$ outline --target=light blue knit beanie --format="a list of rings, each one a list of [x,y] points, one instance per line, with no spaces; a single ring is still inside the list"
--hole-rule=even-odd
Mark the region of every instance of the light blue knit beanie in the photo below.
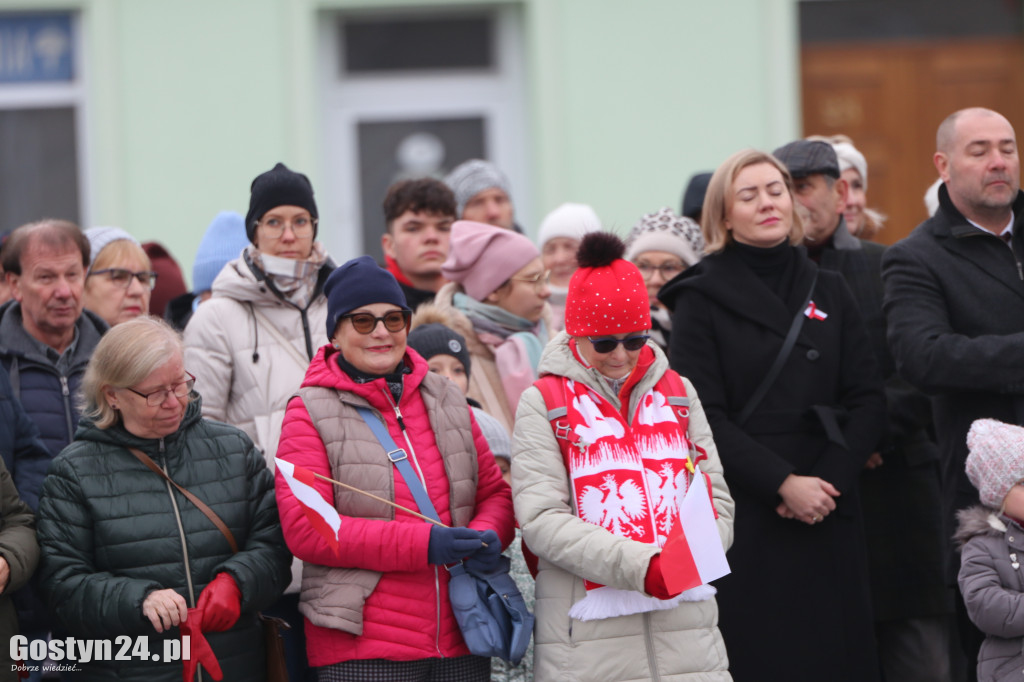
[[[211,291],[213,282],[226,263],[240,256],[241,252],[249,243],[242,214],[231,211],[222,211],[215,217],[206,230],[197,250],[192,272],[193,293],[197,295],[205,291]]]

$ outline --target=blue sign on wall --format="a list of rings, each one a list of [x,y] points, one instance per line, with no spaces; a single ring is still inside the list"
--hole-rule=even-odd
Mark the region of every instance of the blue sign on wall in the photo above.
[[[0,14],[0,83],[22,83],[68,81],[73,79],[73,48],[70,14]]]

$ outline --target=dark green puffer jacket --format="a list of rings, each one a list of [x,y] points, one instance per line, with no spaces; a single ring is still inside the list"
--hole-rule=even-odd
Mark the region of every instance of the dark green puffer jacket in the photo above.
[[[97,429],[91,420],[82,418],[74,441],[53,462],[45,479],[38,514],[38,533],[42,554],[40,581],[42,592],[60,624],[76,637],[114,640],[119,636],[148,636],[149,652],[164,657],[163,640],[180,638],[178,627],[158,634],[142,613],[142,602],[151,591],[172,587],[193,607],[202,590],[219,572],[226,571],[236,580],[242,595],[242,615],[231,631],[207,634],[227,680],[264,680],[264,653],[257,612],[275,602],[289,582],[291,557],[283,540],[275,501],[273,476],[249,438],[237,428],[203,419],[198,397],[188,407],[179,431],[161,440],[137,438],[118,425],[105,430]],[[158,682],[180,682],[183,664],[130,660],[80,664],[80,679]],[[241,551],[233,555],[225,537],[200,510],[137,459],[125,447],[136,447],[150,456],[175,481],[210,506],[232,531]]]

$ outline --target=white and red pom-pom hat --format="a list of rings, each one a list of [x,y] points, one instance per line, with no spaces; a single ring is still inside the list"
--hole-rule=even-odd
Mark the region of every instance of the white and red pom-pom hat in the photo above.
[[[649,300],[645,282],[637,266],[622,258],[626,247],[617,236],[606,232],[594,232],[584,236],[576,256],[579,266],[569,283],[565,311],[565,329],[571,336],[604,336],[649,330],[651,326]]]

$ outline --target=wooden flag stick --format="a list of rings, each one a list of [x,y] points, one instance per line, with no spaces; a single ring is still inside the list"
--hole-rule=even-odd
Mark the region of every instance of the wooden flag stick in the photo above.
[[[416,517],[443,527],[449,527],[445,524],[401,505],[392,502],[367,492],[355,487],[316,473],[310,472],[316,477],[348,490],[361,494],[410,514]]]
[[[310,472],[316,477],[348,490],[361,494],[388,505],[408,513],[418,518],[425,520],[442,527],[449,528],[446,524],[419,513],[401,505],[392,502],[367,492],[355,487],[316,473]],[[482,547],[488,547],[487,543],[481,542]]]

